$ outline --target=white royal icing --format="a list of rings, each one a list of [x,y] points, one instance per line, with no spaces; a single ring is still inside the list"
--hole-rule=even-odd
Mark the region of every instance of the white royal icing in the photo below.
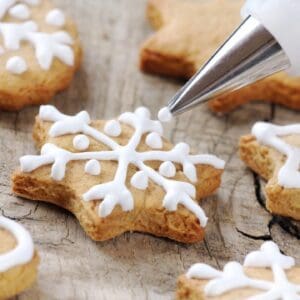
[[[288,144],[288,143],[281,139],[281,137],[291,135],[300,135],[300,124],[296,124],[284,126],[273,125],[273,124],[262,122],[257,122],[252,129],[252,133],[256,138],[258,142],[264,145],[271,147],[275,149],[286,156],[286,159],[284,164],[278,173],[278,184],[286,188],[300,188],[300,174],[299,170],[300,164],[300,148]]]
[[[136,188],[142,190],[146,190],[148,186],[148,178],[147,174],[143,171],[139,171],[135,173],[131,179],[131,185]]]
[[[160,122],[164,122],[166,123],[172,121],[173,117],[171,112],[170,111],[168,107],[163,107],[158,113],[158,119]]]
[[[95,176],[100,175],[101,171],[101,166],[98,160],[92,159],[88,161],[85,166],[85,172],[88,174]]]
[[[88,149],[90,144],[89,138],[85,135],[78,135],[74,137],[73,141],[73,145],[76,150],[83,151]]]
[[[249,277],[245,274],[243,266],[237,262],[231,262],[227,263],[222,271],[217,270],[212,267],[205,264],[196,264],[191,267],[186,274],[187,277],[196,279],[209,280],[204,289],[205,295],[208,297],[212,297],[219,296],[231,291],[246,288],[254,288],[262,291],[261,293],[247,299],[256,300],[276,300],[280,299],[287,300],[295,300],[299,299],[300,293],[300,285],[289,282],[284,269],[290,269],[295,266],[295,262],[293,258],[281,254],[279,248],[274,242],[268,241],[263,244],[259,251],[255,251],[247,255],[244,263],[244,267],[263,268],[270,268],[273,273],[273,281],[258,279],[254,279]]]
[[[113,137],[117,137],[121,134],[122,130],[119,122],[115,120],[111,120],[107,122],[106,123],[104,128],[104,132],[108,135]]]
[[[162,176],[164,176],[168,178],[174,177],[176,173],[176,169],[174,164],[170,161],[165,161],[167,162],[164,162],[160,165],[159,172]]]
[[[137,148],[141,142],[143,135],[154,132],[162,136],[163,130],[161,123],[156,120],[152,120],[149,110],[143,107],[136,109],[134,113],[128,112],[122,114],[119,118],[119,122],[131,126],[135,131],[126,145],[121,145],[104,133],[90,126],[91,121],[87,112],[81,112],[74,116],[68,116],[61,113],[52,106],[41,106],[39,116],[40,120],[54,122],[49,131],[50,137],[56,137],[68,134],[84,134],[111,149],[102,151],[73,153],[52,144],[45,144],[42,148],[40,156],[25,156],[20,159],[21,168],[23,172],[30,172],[42,166],[52,164],[51,177],[55,180],[62,180],[65,175],[67,162],[79,160],[118,161],[118,166],[115,175],[112,181],[94,186],[83,195],[83,201],[103,200],[99,206],[99,217],[107,217],[118,204],[125,211],[133,210],[134,204],[133,196],[126,184],[128,167],[131,163],[138,169],[137,174],[132,177],[131,183],[135,188],[146,189],[149,180],[162,187],[166,193],[163,202],[163,206],[170,211],[175,211],[180,203],[197,216],[201,225],[206,226],[207,218],[203,210],[195,201],[196,191],[195,186],[188,182],[169,179],[164,176],[146,164],[147,161],[161,161],[163,166],[165,162],[176,163],[183,166],[183,170],[193,168],[196,174],[196,164],[207,164],[219,169],[224,169],[224,161],[212,155],[190,155],[188,145],[181,143],[168,151],[162,151],[154,150],[139,152]],[[166,175],[171,174],[166,171]]]
[[[74,66],[74,52],[71,46],[73,43],[72,37],[65,31],[58,31],[51,33],[41,32],[37,23],[31,20],[29,20],[31,13],[29,5],[38,5],[41,1],[33,0],[1,0],[0,2],[0,34],[3,40],[3,45],[6,50],[20,50],[22,42],[28,42],[34,49],[36,58],[40,67],[44,70],[49,70],[55,57],[68,66]],[[53,10],[47,15],[52,22],[56,21],[55,27],[57,23],[62,23],[62,18],[57,10]],[[11,16],[19,20],[27,20],[24,22],[5,22],[1,21],[5,17],[8,12]],[[15,74],[21,74],[14,72],[15,69],[6,68],[7,70]]]
[[[25,20],[29,18],[31,14],[29,9],[27,5],[22,4],[18,4],[10,8],[9,11],[10,16],[14,17],[21,20]]]
[[[17,223],[4,217],[0,216],[0,228],[4,229],[11,233],[15,237],[17,244],[15,248],[6,253],[0,255],[0,273],[5,272],[14,267],[25,264],[31,261],[33,257],[34,253],[34,247],[32,239],[28,231],[24,227]]]
[[[161,149],[163,146],[162,138],[161,137],[158,133],[154,132],[153,132],[149,134],[148,134],[146,138],[146,144],[153,149]]]
[[[61,27],[65,25],[65,16],[63,12],[61,10],[57,9],[53,9],[47,14],[46,18],[46,22],[47,24],[59,27]]]
[[[6,69],[12,73],[13,74],[21,74],[27,71],[28,68],[26,62],[23,58],[18,56],[14,56],[9,59],[6,64]]]

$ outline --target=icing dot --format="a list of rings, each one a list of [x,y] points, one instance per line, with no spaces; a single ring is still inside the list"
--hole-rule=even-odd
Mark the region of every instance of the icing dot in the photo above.
[[[161,164],[159,169],[159,173],[164,176],[170,178],[170,177],[174,177],[176,173],[176,169],[174,165],[171,161],[167,161]]]
[[[138,171],[140,172],[136,172],[131,179],[131,185],[136,188],[141,190],[145,190],[148,186],[148,176],[142,171]]]
[[[163,107],[158,113],[158,119],[161,123],[162,122],[166,123],[172,121],[173,116],[172,115],[168,107]]]
[[[73,140],[73,144],[74,148],[78,150],[83,151],[89,148],[90,142],[88,137],[84,135],[76,135]]]
[[[21,74],[27,71],[28,68],[27,65],[26,61],[22,58],[18,56],[14,56],[9,59],[6,64],[6,69],[10,72],[14,74]]]
[[[10,7],[9,13],[11,16],[17,18],[21,20],[25,20],[29,18],[30,16],[30,12],[27,6],[23,4],[20,4],[16,5],[11,8]]]
[[[95,176],[99,175],[101,172],[101,166],[98,160],[93,159],[91,160],[90,160],[86,163],[85,168],[85,172],[88,174]]]
[[[176,143],[175,149],[180,152],[184,155],[188,155],[190,152],[190,146],[187,144],[182,142],[177,144]]]
[[[60,27],[65,25],[65,16],[63,12],[61,10],[57,9],[53,9],[47,14],[46,18],[46,22],[47,24]]]
[[[143,118],[149,119],[151,118],[151,114],[148,108],[144,107],[138,107],[135,111],[135,113],[139,116]]]
[[[163,147],[163,143],[161,137],[158,133],[154,132],[148,134],[146,138],[146,144],[150,147],[154,149],[161,149]]]
[[[120,135],[122,130],[119,122],[115,120],[111,120],[107,122],[104,128],[104,132],[109,135],[115,137],[119,136]]]

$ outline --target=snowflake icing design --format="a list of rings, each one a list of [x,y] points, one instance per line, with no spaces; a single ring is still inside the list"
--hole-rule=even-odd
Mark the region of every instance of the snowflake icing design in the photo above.
[[[268,123],[263,122],[259,122],[254,125],[252,130],[252,134],[257,138],[258,142],[264,145],[274,148],[281,153],[286,156],[286,160],[284,164],[281,168],[278,173],[278,183],[282,186],[286,188],[300,188],[300,174],[299,170],[300,164],[300,148],[290,145],[280,138],[289,135],[300,135],[300,124],[295,124],[284,126],[280,126]]]
[[[17,18],[18,22],[0,22],[0,33],[3,39],[3,44],[4,50],[1,46],[1,51],[2,55],[6,50],[12,50],[12,51],[20,49],[22,42],[29,42],[34,48],[36,57],[40,67],[44,70],[49,70],[52,64],[54,58],[57,58],[68,66],[74,66],[74,52],[71,46],[73,43],[72,37],[65,31],[57,31],[52,33],[40,32],[38,24],[30,19],[30,7],[39,5],[41,0],[1,0],[0,5],[0,20],[4,18],[9,13],[12,17]],[[14,15],[11,13],[14,9],[20,13]],[[11,70],[9,67],[8,70],[14,73],[18,71]],[[25,17],[21,14],[25,10]],[[23,62],[24,58],[20,58]]]
[[[74,116],[70,116],[60,113],[54,106],[41,106],[39,116],[42,121],[54,122],[49,131],[51,138],[71,134],[76,134],[72,144],[79,149],[87,149],[89,144],[85,137],[90,137],[112,149],[107,151],[85,152],[73,153],[48,143],[41,148],[41,155],[35,156],[25,156],[20,159],[21,169],[25,172],[30,172],[42,166],[52,164],[51,177],[55,180],[62,180],[65,175],[67,163],[71,161],[80,160],[87,161],[85,169],[90,174],[99,174],[101,170],[100,161],[117,161],[118,165],[113,181],[97,185],[88,190],[83,196],[84,201],[102,200],[99,206],[99,217],[107,217],[118,204],[125,212],[134,209],[134,200],[132,194],[126,185],[127,172],[130,164],[136,166],[138,170],[131,179],[131,185],[138,189],[145,190],[150,180],[163,188],[166,193],[162,204],[168,211],[175,211],[179,203],[196,215],[202,227],[207,224],[207,217],[202,209],[195,200],[196,194],[195,186],[191,183],[197,181],[196,164],[203,164],[211,165],[218,169],[224,169],[224,162],[213,155],[191,155],[189,146],[181,142],[168,151],[160,150],[151,150],[142,152],[136,151],[143,136],[147,134],[146,141],[155,137],[154,146],[158,147],[163,144],[156,141],[164,134],[162,124],[157,120],[152,120],[149,110],[143,107],[136,109],[134,113],[130,112],[123,113],[117,120],[108,121],[104,129],[104,133],[90,126],[91,122],[89,114],[84,111]],[[122,130],[121,123],[126,124],[133,128],[134,132],[126,145],[121,146],[111,137],[120,135]],[[171,178],[176,174],[174,163],[180,164],[186,177],[191,181],[189,182],[176,180]],[[162,161],[159,172],[146,165],[146,161]]]
[[[261,247],[259,251],[252,252],[246,256],[244,263],[244,267],[263,268],[271,268],[273,275],[273,281],[250,278],[245,273],[242,265],[237,262],[231,262],[227,263],[222,272],[206,264],[195,264],[189,269],[186,275],[189,278],[209,280],[204,289],[206,296],[211,297],[219,296],[231,291],[246,288],[251,288],[261,290],[264,292],[262,293],[251,297],[246,300],[277,300],[281,299],[286,300],[300,300],[300,285],[289,282],[285,270],[290,269],[295,266],[295,260],[291,257],[281,254],[277,245],[273,242],[269,241],[264,243]]]

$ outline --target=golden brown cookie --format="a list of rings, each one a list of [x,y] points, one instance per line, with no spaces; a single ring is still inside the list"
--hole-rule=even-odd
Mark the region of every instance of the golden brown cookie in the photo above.
[[[174,146],[169,142],[162,139],[163,129],[159,121],[151,119],[150,112],[145,108],[138,108],[134,113],[126,112],[117,119],[108,121],[91,121],[87,112],[82,112],[72,117],[64,115],[51,106],[42,106],[36,120],[33,136],[42,155],[26,156],[20,159],[21,167],[12,177],[14,194],[33,200],[40,200],[56,204],[70,211],[76,216],[86,233],[93,239],[99,241],[107,240],[128,231],[139,231],[188,243],[196,242],[202,240],[207,219],[203,211],[197,202],[202,198],[212,194],[219,186],[224,162],[212,155],[196,155],[190,154],[189,146],[183,142]]]
[[[28,232],[20,225],[13,221],[3,217],[0,217],[0,299],[7,299],[16,295],[29,288],[36,281],[38,264],[39,264],[39,258],[37,253],[34,249],[32,240]]]
[[[143,71],[151,73],[187,79],[191,77],[226,39],[229,35],[241,22],[240,9],[245,1],[239,0],[205,0],[201,1],[183,0],[149,0],[147,14],[150,22],[157,31],[143,44],[140,53],[140,66]],[[224,96],[218,98],[211,101],[209,105],[214,112],[228,112],[243,104],[253,100],[262,100],[280,104],[293,109],[300,109],[300,79],[290,77],[284,73],[279,73],[273,76]]]
[[[176,298],[179,300],[245,300],[255,296],[259,299],[297,299],[300,294],[300,268],[295,266],[295,262],[293,258],[281,254],[276,244],[272,242],[265,242],[259,251],[255,251],[247,255],[243,266],[236,262],[231,262],[227,263],[222,272],[206,264],[197,264],[192,266],[186,274],[182,275],[178,278]]]
[[[81,47],[77,31],[73,22],[60,10],[53,6],[50,0],[3,0],[0,4],[0,34],[1,38],[0,45],[0,109],[11,110],[18,110],[27,105],[46,103],[57,93],[67,88],[80,64],[81,58]]]
[[[266,206],[269,211],[274,214],[285,216],[300,220],[300,198],[299,163],[299,156],[298,152],[300,148],[300,125],[296,124],[287,126],[278,126],[271,124],[259,122],[252,129],[252,135],[243,136],[240,140],[240,157],[249,167],[263,177],[267,182],[265,189],[266,199],[267,199]]]

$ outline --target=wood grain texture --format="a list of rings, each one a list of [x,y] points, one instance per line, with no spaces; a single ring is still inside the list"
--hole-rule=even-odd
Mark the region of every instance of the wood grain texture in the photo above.
[[[65,211],[47,204],[35,203],[17,198],[11,194],[10,175],[18,164],[18,158],[22,155],[36,152],[31,137],[31,130],[38,107],[28,108],[18,113],[0,112],[0,123],[0,212],[4,215],[19,221],[30,230],[41,256],[41,264],[38,282],[32,289],[20,295],[19,299],[173,299],[177,276],[182,273],[192,264],[200,261],[221,267],[229,260],[242,260],[246,253],[259,247],[262,240],[273,239],[286,254],[294,256],[300,265],[300,224],[283,218],[273,217],[263,208],[264,200],[262,193],[263,182],[243,165],[237,155],[237,144],[240,136],[249,132],[254,122],[260,120],[270,120],[282,124],[299,122],[299,113],[261,103],[251,103],[225,117],[216,117],[204,106],[182,116],[168,129],[168,135],[174,142],[185,141],[189,143],[197,150],[216,154],[228,161],[221,188],[218,194],[204,201],[203,206],[209,217],[206,238],[204,242],[189,246],[142,234],[128,233],[105,243],[95,243],[86,236],[74,217]],[[57,96],[53,103],[62,111],[72,114],[84,109],[90,111],[93,117],[102,119],[111,117],[141,105],[149,106],[153,113],[175,93],[182,83],[142,74],[138,69],[138,50],[141,43],[151,30],[144,16],[146,0],[56,0],[57,5],[65,9],[77,22],[84,48],[84,58],[83,65],[69,90]]]

